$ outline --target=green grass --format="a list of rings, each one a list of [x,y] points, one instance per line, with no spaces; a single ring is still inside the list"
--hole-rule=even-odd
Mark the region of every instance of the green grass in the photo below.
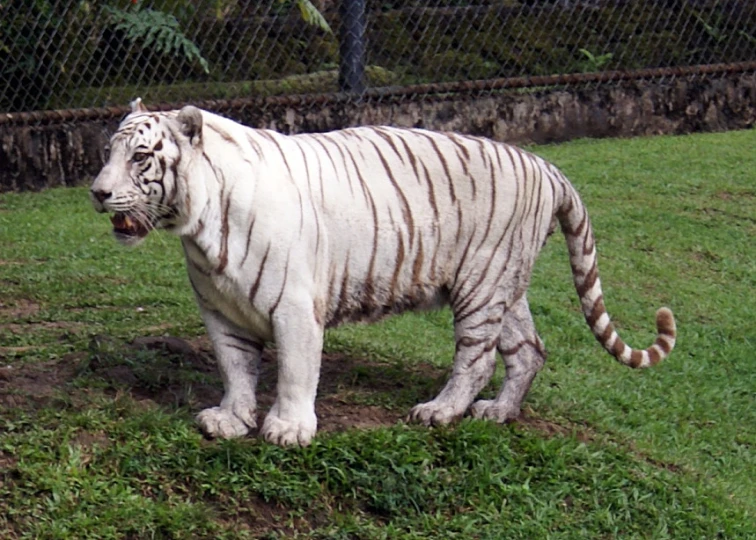
[[[325,428],[309,448],[282,450],[252,437],[239,441],[205,441],[191,420],[200,406],[220,395],[220,384],[203,352],[192,358],[156,350],[137,350],[126,343],[140,336],[179,335],[201,349],[203,330],[188,284],[177,239],[154,234],[137,250],[124,249],[111,240],[108,220],[92,211],[84,189],[56,189],[37,194],[0,194],[0,538],[228,538],[251,537],[376,538],[756,538],[756,371],[752,360],[756,336],[756,185],[754,181],[756,132],[577,142],[531,149],[560,166],[582,194],[598,237],[599,261],[607,306],[626,341],[645,348],[654,337],[654,309],[667,304],[678,317],[678,345],[669,359],[652,370],[633,371],[616,364],[594,341],[579,311],[563,240],[556,234],[539,258],[529,296],[537,325],[551,356],[526,400],[526,420],[506,427],[467,419],[446,429],[427,429],[396,422],[415,402],[429,398],[443,382],[454,348],[449,311],[409,314],[367,326],[350,326],[328,332],[319,412]],[[261,391],[263,405],[271,403],[273,364],[267,361]],[[353,411],[346,428],[336,425]]]

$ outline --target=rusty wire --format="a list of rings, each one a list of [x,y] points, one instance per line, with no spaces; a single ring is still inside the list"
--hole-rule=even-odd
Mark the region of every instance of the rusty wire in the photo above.
[[[447,94],[478,94],[499,90],[580,85],[588,83],[610,83],[665,78],[737,73],[744,72],[756,72],[756,61],[739,63],[643,69],[630,71],[610,71],[580,74],[567,74],[547,76],[531,76],[500,79],[427,84],[367,89],[361,97],[365,101],[424,96]],[[252,107],[262,108],[271,107],[309,107],[323,104],[354,101],[355,96],[347,93],[323,93],[319,94],[297,94],[259,98],[240,98],[228,100],[199,100],[192,103],[198,107],[218,111],[232,111]],[[131,109],[127,106],[70,109],[13,113],[0,113],[0,125],[54,124],[80,121],[111,120],[125,116]],[[148,109],[155,111],[180,109],[184,102],[149,104]]]

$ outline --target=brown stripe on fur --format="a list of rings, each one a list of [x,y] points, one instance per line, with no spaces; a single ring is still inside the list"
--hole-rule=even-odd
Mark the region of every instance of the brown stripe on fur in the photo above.
[[[457,199],[453,183],[453,179],[451,175],[447,161],[438,147],[433,137],[421,132],[416,132],[426,138],[430,143],[438,158],[441,163],[448,182],[449,192],[450,199],[452,203],[456,203]]]
[[[312,205],[313,214],[315,222],[315,252],[316,260],[319,261],[320,257],[318,256],[320,251],[321,231],[319,212],[317,210],[315,206],[314,201],[311,201]]]
[[[349,157],[353,165],[359,181],[359,184],[363,192],[363,196],[368,204],[370,206],[374,208],[375,206],[373,198],[368,186],[368,183],[363,176],[359,166],[358,162],[352,152],[351,148],[347,146],[343,149]],[[351,174],[346,176],[351,177]],[[345,169],[346,167],[346,161],[345,163]]]
[[[379,232],[379,224],[377,210],[375,204],[369,191],[370,197],[370,207],[372,211],[374,228],[373,231],[373,243],[367,274],[365,281],[372,284],[374,268],[375,268],[375,262],[377,257]]]
[[[657,319],[656,321],[658,332],[673,338],[676,336],[676,331],[674,319],[671,311],[665,308],[661,308],[657,313]]]
[[[406,152],[413,170],[416,179],[420,182],[420,176],[418,168],[418,161],[409,145],[403,136],[404,132],[401,133],[396,136],[401,142]]]
[[[457,351],[463,347],[468,348],[474,347],[489,342],[489,338],[473,338],[469,336],[463,336],[455,341],[455,349]]]
[[[574,200],[572,196],[567,198],[567,203],[563,207],[558,210],[565,215],[569,215],[573,209],[574,205]],[[564,229],[565,234],[573,234],[571,230]],[[565,197],[566,195],[566,188],[565,186],[562,196]]]
[[[535,197],[535,205],[536,207],[534,213],[535,217],[530,235],[529,244],[535,244],[535,240],[537,236],[537,231],[541,221],[540,217],[543,212],[540,204],[542,200],[543,188],[543,183],[540,177],[537,179],[535,175],[540,172],[537,167],[533,166],[534,175],[533,176],[533,182],[537,184],[537,193]]]
[[[404,240],[401,231],[397,231],[398,245],[396,256],[396,264],[392,276],[390,287],[390,303],[391,305],[395,304],[397,297],[398,284],[402,266],[405,258],[405,251]]]
[[[424,163],[421,163],[423,167],[424,175],[428,188],[428,192],[429,202],[433,211],[434,217],[434,223],[438,223],[439,217],[439,212],[436,199],[434,186],[432,181],[430,177],[430,173]]]
[[[388,176],[391,183],[397,193],[402,204],[402,211],[405,222],[407,224],[410,250],[414,244],[415,229],[413,215],[408,201],[405,195],[395,177],[394,173],[379,147],[371,141],[371,144],[375,150]]]
[[[435,282],[438,277],[437,270],[438,256],[440,248],[440,233],[437,227],[434,231],[439,238],[434,238],[432,242],[433,250],[433,254],[430,265],[429,272],[429,278],[431,282]]]
[[[502,243],[509,233],[510,229],[514,222],[514,217],[517,212],[517,208],[519,199],[519,185],[516,184],[515,199],[515,207],[509,217],[506,225],[500,237],[491,253],[487,262],[481,267],[486,269],[479,277],[472,289],[473,291],[477,289],[490,271],[494,258],[500,255],[499,251]],[[473,295],[471,294],[464,300],[462,304],[454,308],[455,318],[459,315],[459,320],[466,318],[478,310],[480,306],[472,310],[468,310],[473,300]],[[506,250],[506,258],[495,280],[495,283],[500,283],[511,259],[514,242],[514,235],[510,235],[509,244]],[[490,297],[486,302],[490,302]]]
[[[478,305],[471,309],[470,308],[475,298],[474,292],[478,289],[490,270],[494,258],[498,253],[500,243],[506,235],[506,230],[496,247],[493,251],[486,264],[481,266],[487,270],[481,273],[477,281],[470,290],[471,292],[463,299],[459,305],[452,305],[456,323],[463,320],[476,313],[481,309],[488,307],[493,297],[493,291],[488,294]],[[494,281],[496,283],[501,283],[503,276],[506,271],[511,260],[514,235],[511,235],[508,247],[506,251],[507,257]]]
[[[468,331],[478,329],[485,326],[492,325],[496,325],[502,322],[502,316],[496,316],[494,317],[490,317],[474,325],[464,327]]]
[[[468,361],[465,367],[468,369],[478,362],[482,358],[492,351],[496,346],[496,340],[494,340],[489,343],[480,351],[478,355]]]
[[[659,351],[654,347],[651,347],[645,350],[648,353],[651,366],[658,364],[661,359],[661,356]]]
[[[239,142],[223,129],[217,126],[205,123],[206,128],[215,132],[223,139],[223,141],[234,146],[236,150],[236,155],[240,156],[247,164],[254,168],[256,166],[244,156],[246,156],[245,150],[239,143]],[[247,134],[247,139],[251,140],[250,134]],[[261,155],[259,151],[257,155]]]
[[[576,229],[570,233],[574,236],[580,236],[583,232],[588,220],[588,214],[583,209],[583,213],[581,219],[581,220]]]
[[[218,273],[222,273],[226,266],[228,261],[228,250],[229,228],[229,211],[231,198],[230,193],[225,202],[225,206],[222,212],[221,235],[221,247],[219,257],[219,263],[216,272]],[[223,198],[223,189],[221,192],[221,201]]]
[[[273,136],[269,134],[264,130],[261,130],[256,133],[258,133],[265,137],[271,142],[273,143],[280,154],[284,164],[289,174],[290,179],[293,180],[294,177],[286,156],[286,154],[277,139]]]
[[[336,292],[334,291],[336,280],[335,281],[336,273],[336,268],[332,261],[329,266],[328,277],[328,290],[326,298],[325,314],[326,316],[331,315],[330,310],[331,304],[331,300],[335,298],[334,293]],[[325,322],[327,323],[327,319]]]
[[[539,342],[526,339],[521,341],[514,346],[508,349],[498,349],[500,354],[503,356],[511,356],[517,354],[523,347],[528,346],[533,348],[541,357],[545,357],[545,352],[543,348]]]
[[[496,188],[496,181],[493,167],[493,163],[491,160],[490,165],[491,195],[490,196],[491,202],[489,214],[486,225],[486,229],[476,249],[477,253],[484,244],[489,236],[494,218],[497,200],[496,197],[497,193]]]
[[[250,133],[245,133],[246,136],[249,144],[256,153],[258,156],[258,158],[262,160],[264,157],[262,151],[262,150],[259,144]]]
[[[615,358],[619,358],[624,351],[627,346],[622,339],[618,336],[616,340],[611,348],[610,352]],[[636,365],[632,367],[637,367]],[[632,357],[631,360],[632,362]]]
[[[303,139],[299,139],[300,144],[305,142],[309,148],[313,149],[315,157],[318,167],[318,181],[320,188],[320,193],[321,203],[325,204],[324,203],[325,199],[325,192],[323,174],[323,165],[321,161],[321,154],[313,147],[311,142],[312,138],[305,138]],[[312,204],[314,210],[314,196],[313,198]]]
[[[592,254],[594,250],[595,246],[595,241],[590,224],[590,218],[587,218],[588,223],[588,227],[586,228],[586,232],[583,239],[583,255],[587,256]]]
[[[240,262],[239,267],[243,267],[244,264],[250,252],[250,246],[252,233],[255,222],[255,216],[253,216],[248,229],[247,239],[245,249],[244,256]]]
[[[585,296],[587,292],[591,290],[594,286],[598,277],[598,269],[595,260],[587,274],[585,276],[583,280],[577,288],[578,295],[581,299]]]
[[[423,237],[419,235],[418,240],[418,249],[417,254],[413,263],[412,276],[412,288],[413,290],[421,286],[424,281],[422,275],[422,271],[424,259]]]
[[[173,179],[172,187],[170,195],[165,196],[167,200],[171,204],[175,203],[175,198],[177,193],[179,180],[178,173],[178,167],[181,161],[181,154],[178,154],[177,158],[171,164],[171,171],[173,175]]]
[[[241,152],[242,150],[236,140],[224,130],[219,127],[215,125],[205,124],[206,128],[211,130],[218,134],[224,141],[233,145],[237,147],[237,150]]]
[[[470,159],[470,155],[467,149],[457,138],[453,133],[446,134],[450,141],[455,145],[456,149],[456,154],[465,175],[469,177],[470,176],[468,164]],[[475,191],[474,180],[473,183],[473,200],[475,197]]]
[[[314,138],[324,149],[334,167],[334,174],[337,179],[341,176],[338,172],[338,169],[326,145],[322,143],[321,139],[325,139],[335,146],[340,156],[341,156],[345,172],[348,172],[347,159],[345,154],[338,143],[326,134],[322,134],[318,137]],[[345,173],[345,175],[352,197],[355,195],[353,186],[351,180],[351,175]]]
[[[462,237],[463,221],[463,212],[461,206],[457,206],[457,229],[455,235],[455,246],[459,246]],[[458,269],[459,272],[459,266]],[[471,237],[472,239],[472,234]]]
[[[667,340],[660,336],[656,339],[655,344],[662,350],[665,355],[667,355],[671,352],[672,348],[670,344]],[[669,334],[663,334],[669,337]]]
[[[603,332],[599,337],[599,342],[603,345],[607,343],[615,331],[615,328],[612,322],[610,321]]]
[[[496,156],[498,168],[499,171],[503,171],[503,164],[500,152],[500,150],[503,146],[503,145],[492,143],[491,145],[493,149]]]
[[[462,143],[460,141],[461,138],[466,138],[454,133],[449,133],[449,137],[452,141],[462,153],[465,159],[469,162],[470,158],[470,153],[466,146]]]
[[[591,309],[591,311],[586,318],[588,324],[592,331],[595,327],[597,321],[606,311],[603,299],[603,295],[600,295],[595,301]]]
[[[337,306],[337,312],[343,312],[346,306],[348,298],[348,288],[349,274],[350,254],[348,251],[344,264],[344,271],[342,277],[342,282],[340,291],[339,296],[339,302]]]
[[[519,191],[519,183],[520,175],[517,174],[517,169],[515,159],[513,155],[512,151],[509,145],[500,145],[506,153],[509,159],[513,174],[516,180],[516,184]]]
[[[287,284],[289,261],[288,256],[287,259],[286,264],[284,268],[284,274],[280,291],[278,296],[276,300],[271,307],[269,311],[269,316],[272,317],[280,302]]]
[[[250,290],[249,297],[250,304],[254,304],[254,300],[260,286],[262,277],[271,247],[271,244],[269,243],[262,260],[260,264],[259,270],[255,281],[253,285]]]
[[[522,169],[522,179],[526,189],[529,188],[525,198],[527,205],[523,217],[528,216],[532,214],[533,205],[537,203],[537,198],[535,194],[537,186],[534,178],[529,177],[534,173],[527,166],[525,155],[523,151],[517,148],[513,148],[519,159]]]
[[[391,136],[390,136],[381,129],[377,127],[373,127],[372,130],[379,136],[387,142],[401,162],[404,164],[405,160],[401,153],[399,151]]]
[[[629,366],[633,368],[638,368],[642,364],[643,356],[643,351],[633,350],[631,354],[630,360],[628,363]],[[616,353],[615,356],[619,356]],[[620,341],[622,340],[617,340]]]

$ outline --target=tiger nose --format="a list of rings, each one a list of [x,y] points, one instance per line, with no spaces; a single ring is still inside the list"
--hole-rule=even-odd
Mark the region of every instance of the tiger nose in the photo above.
[[[112,196],[112,192],[101,190],[92,189],[91,191],[92,197],[101,203],[108,199]]]

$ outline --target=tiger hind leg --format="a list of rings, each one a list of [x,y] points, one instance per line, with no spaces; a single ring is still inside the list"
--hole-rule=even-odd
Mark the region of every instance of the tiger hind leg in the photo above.
[[[462,417],[478,393],[488,382],[494,373],[496,360],[496,347],[498,343],[502,320],[497,308],[491,307],[479,311],[461,320],[455,320],[456,351],[452,374],[448,382],[436,398],[428,402],[417,405],[410,411],[409,420],[427,425],[445,425]]]
[[[522,403],[536,375],[545,364],[546,354],[543,344],[536,332],[526,297],[524,295],[504,313],[502,327],[497,348],[503,359],[506,369],[505,379],[501,389],[496,398],[492,400],[479,400],[472,405],[471,412],[473,417],[493,420],[502,423],[514,420],[520,415]]]

